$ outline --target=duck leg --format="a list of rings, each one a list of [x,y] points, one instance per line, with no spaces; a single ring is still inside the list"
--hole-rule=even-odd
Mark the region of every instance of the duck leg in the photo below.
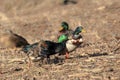
[[[66,51],[65,58],[68,59],[69,57],[69,53],[70,52]]]
[[[54,55],[53,63],[58,64],[56,63],[63,62],[59,60],[62,60],[57,56]],[[60,54],[59,53],[59,55],[60,55]]]
[[[47,59],[47,64],[50,64],[50,56],[48,54]]]
[[[41,56],[41,61],[42,65],[44,62],[44,58],[45,57]]]

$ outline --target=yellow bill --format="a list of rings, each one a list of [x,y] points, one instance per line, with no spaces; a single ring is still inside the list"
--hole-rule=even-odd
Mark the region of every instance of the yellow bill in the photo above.
[[[61,31],[65,28],[62,27],[60,27],[59,31]]]
[[[82,31],[83,33],[87,33],[86,32],[83,28]]]

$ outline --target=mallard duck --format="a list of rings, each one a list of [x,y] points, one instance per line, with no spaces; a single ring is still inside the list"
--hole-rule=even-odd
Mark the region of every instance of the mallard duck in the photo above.
[[[63,0],[63,4],[65,5],[68,4],[69,0]]]
[[[66,5],[70,2],[74,4],[78,3],[77,2],[72,0],[63,0],[63,4]]]
[[[78,38],[79,37],[79,33],[84,32],[85,32],[85,31],[82,26],[78,26],[73,32],[71,29],[70,33],[60,35],[58,39],[58,43],[59,42],[67,41],[69,39],[73,39],[70,37],[76,38],[74,37]],[[68,36],[68,34],[69,34],[69,35]]]
[[[67,40],[66,45],[67,51],[70,52],[74,51],[83,41],[82,36],[80,35],[76,37],[71,39]],[[77,37],[78,37],[78,38],[77,39]]]
[[[81,32],[85,32],[85,31],[82,26],[78,26],[72,33],[71,37],[73,38],[69,39],[67,35],[64,34],[59,37],[58,42],[66,41],[66,45],[68,52],[70,52],[74,50],[76,48],[77,48],[80,43],[82,43],[83,39],[82,41],[82,36],[80,34]]]
[[[85,31],[82,26],[78,26],[74,31],[72,37],[72,39],[67,40],[66,43],[66,47],[68,51],[69,52],[70,52],[76,49],[83,41],[83,39],[81,35],[80,34],[81,32],[85,32]]]
[[[69,30],[69,26],[67,22],[62,22],[61,25],[58,36],[58,42],[62,42],[63,41],[68,40],[69,36],[72,35],[73,32],[70,28]]]
[[[74,30],[73,35],[79,35],[79,33],[84,32],[85,32],[85,31],[82,26],[79,26]]]
[[[81,32],[85,32],[85,31],[82,26],[78,26],[74,31],[73,30],[71,35],[69,35],[73,38],[68,38],[68,35],[62,34],[64,35],[62,35],[58,38],[58,42],[60,42],[60,43],[64,41],[66,42],[66,48],[68,53],[76,49],[83,41],[82,36],[80,34]]]
[[[68,58],[68,53],[66,51],[66,47],[65,42],[59,43],[54,42],[46,40],[44,40],[46,41],[42,40],[41,45],[41,49],[40,56],[44,58],[46,57],[48,62],[50,60],[50,56],[55,54],[59,53],[59,55],[63,55],[66,54],[66,58]]]
[[[9,48],[17,48],[22,47],[30,44],[28,42],[26,39],[19,35],[14,33],[10,30],[7,30],[7,32],[1,36],[0,42],[6,47]]]
[[[67,22],[63,21],[61,24],[61,26],[59,32],[64,32],[68,30],[69,30],[69,26]]]

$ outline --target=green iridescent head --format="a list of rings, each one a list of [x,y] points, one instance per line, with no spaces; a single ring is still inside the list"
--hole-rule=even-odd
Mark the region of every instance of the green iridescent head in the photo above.
[[[78,26],[73,33],[73,35],[76,35],[82,32],[86,32],[85,31],[82,26]]]
[[[63,22],[62,21],[61,26],[59,31],[61,31],[65,30],[65,31],[69,29],[69,26],[67,22]]]

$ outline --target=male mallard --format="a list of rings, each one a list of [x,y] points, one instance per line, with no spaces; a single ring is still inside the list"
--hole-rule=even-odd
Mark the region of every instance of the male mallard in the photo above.
[[[68,40],[66,43],[66,47],[68,52],[70,52],[76,49],[83,41],[82,36],[81,35],[77,35],[74,39],[74,36],[73,38]]]
[[[65,31],[69,30],[69,26],[67,22],[63,22],[62,21],[61,26],[59,31],[62,32],[60,31]]]
[[[0,41],[5,47],[10,48],[15,48],[22,47],[30,44],[28,42],[26,39],[19,35],[14,33],[10,30],[8,30],[7,33],[3,34],[1,37]]]
[[[82,26],[78,26],[74,31],[70,30],[72,31],[68,31],[71,33],[66,32],[68,33],[63,33],[63,34],[59,36],[58,41],[59,42],[66,41],[71,38],[68,37],[73,37],[74,38],[79,36],[79,33],[84,32],[85,32],[85,31]],[[66,29],[66,31],[67,31],[67,30]]]
[[[85,32],[85,31],[82,26],[78,26],[74,31],[73,30],[71,35],[68,35],[72,37],[70,40],[68,37],[69,36],[65,34],[61,35],[58,39],[58,42],[61,42],[66,41],[66,47],[68,52],[70,52],[76,49],[83,41],[82,36],[80,34],[81,32]]]
[[[83,39],[82,41],[82,36],[80,34],[81,32],[85,32],[85,31],[82,26],[78,26],[73,32],[71,36],[73,37],[70,39],[68,39],[68,36],[63,34],[63,35],[60,36],[58,40],[59,42],[66,41],[66,45],[68,52],[70,52],[77,48],[80,43],[82,43]]]
[[[68,40],[69,36],[74,32],[70,29],[69,30],[69,26],[67,22],[62,22],[61,25],[59,32],[58,38],[58,42],[60,42]]]
[[[79,26],[74,30],[73,35],[77,35],[82,32],[86,32],[85,31],[82,26]]]
[[[83,41],[82,36],[80,34],[81,32],[85,32],[82,26],[78,26],[73,33],[72,38],[72,39],[67,40],[66,43],[66,47],[68,51],[69,52],[70,52],[77,48]]]

